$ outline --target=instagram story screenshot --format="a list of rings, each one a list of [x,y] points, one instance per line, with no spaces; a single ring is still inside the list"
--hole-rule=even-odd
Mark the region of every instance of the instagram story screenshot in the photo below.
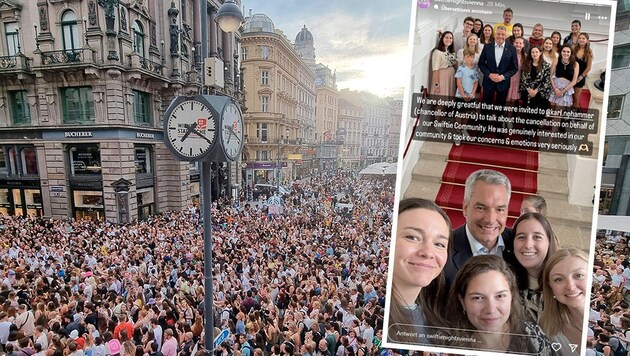
[[[597,176],[601,166],[607,97],[606,69],[610,70],[616,1],[525,1],[417,0],[412,4],[411,70],[403,113],[396,194],[395,221],[392,237],[384,333],[385,347],[454,354],[582,355],[586,352],[590,264],[592,259]]]

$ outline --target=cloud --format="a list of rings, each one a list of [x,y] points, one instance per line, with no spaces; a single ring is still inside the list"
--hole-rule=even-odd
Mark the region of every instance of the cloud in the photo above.
[[[409,71],[407,49],[410,13],[410,4],[406,1],[376,2],[366,2],[361,0],[331,1],[318,0],[310,1],[286,0],[272,2],[263,0],[243,0],[247,14],[252,7],[252,14],[263,13],[270,17],[278,29],[282,30],[290,41],[294,41],[297,34],[305,24],[314,36],[316,60],[337,71],[338,87],[343,85],[354,90],[379,91],[378,95],[387,95],[384,90],[392,90],[401,93]],[[373,84],[380,81],[378,87]]]

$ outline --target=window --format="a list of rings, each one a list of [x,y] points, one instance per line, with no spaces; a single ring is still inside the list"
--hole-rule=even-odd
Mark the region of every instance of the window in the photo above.
[[[134,100],[133,105],[134,113],[134,117],[135,123],[140,124],[144,124],[151,125],[150,94],[144,92],[133,90]]]
[[[76,15],[73,11],[69,10],[63,13],[61,21],[62,31],[62,38],[64,47],[63,49],[67,51],[71,51],[79,48],[80,43],[78,32],[77,20]]]
[[[241,47],[241,57],[242,61],[248,60],[247,59],[247,47]]]
[[[88,123],[93,123],[95,119],[94,116],[94,107],[92,93],[90,87],[70,87],[61,89],[61,94],[63,114],[63,124]]]
[[[134,21],[134,22],[132,27],[134,32],[134,48],[135,50],[140,56],[145,57],[146,53],[145,52],[145,47],[144,42],[145,36],[142,25],[138,20]]]
[[[624,95],[617,95],[615,96],[610,96],[609,99],[607,115],[608,118],[612,119],[621,117],[621,112],[623,104],[623,101]]]
[[[613,56],[611,68],[615,68],[626,67],[630,66],[630,46],[626,45],[626,46],[613,47]]]
[[[261,96],[261,105],[262,103],[261,111],[264,112],[268,112],[269,110],[269,96],[265,95]]]
[[[262,59],[269,59],[270,49],[268,46],[261,46],[261,55]]]
[[[151,165],[151,157],[150,148],[145,146],[136,146],[135,149],[134,164],[135,162],[135,170],[137,174],[144,174],[152,172]]]
[[[256,160],[259,161],[265,161],[270,160],[270,156],[269,151],[256,151]]]
[[[100,151],[98,145],[87,145],[83,146],[74,146],[69,149],[69,159],[71,175],[88,175],[101,174],[101,166]]]
[[[4,150],[1,146],[0,149],[0,175],[6,175],[9,173],[8,168],[7,162],[5,156]]]
[[[261,85],[269,85],[269,71],[267,70],[262,70],[261,73]]]
[[[260,141],[264,143],[268,142],[268,124],[266,123],[257,123],[256,128],[256,137],[262,140]]]
[[[27,102],[27,91],[9,91],[9,97],[11,105],[11,112],[14,125],[29,125],[31,122],[30,113],[30,109]]]
[[[17,23],[5,23],[5,29],[7,44],[8,56],[15,56],[19,52],[18,48],[19,48],[18,28]]]
[[[22,170],[23,174],[28,175],[37,175],[38,173],[37,157],[36,152],[34,148],[22,148],[21,151],[21,158]]]

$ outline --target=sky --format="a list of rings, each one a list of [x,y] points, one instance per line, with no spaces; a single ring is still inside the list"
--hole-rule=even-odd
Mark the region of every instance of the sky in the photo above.
[[[374,1],[370,0],[345,0],[341,1],[321,0],[243,0],[244,15],[248,16],[251,8],[251,14],[263,13],[271,18],[276,28],[282,30],[292,43],[304,24],[313,35],[315,48],[316,62],[326,65],[332,70],[336,70],[338,89],[348,89],[360,91],[367,91],[382,97],[391,96],[402,100],[404,87],[409,77],[410,53],[408,49],[409,30],[411,3],[407,0]]]

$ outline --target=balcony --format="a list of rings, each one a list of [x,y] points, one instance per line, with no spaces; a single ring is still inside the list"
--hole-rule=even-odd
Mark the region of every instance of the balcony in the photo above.
[[[134,52],[128,55],[128,64],[129,72],[131,75],[129,78],[139,79],[146,80],[144,79],[160,81],[161,82],[165,80],[164,71],[165,66],[161,63],[153,61],[148,58],[141,56],[138,52]]]
[[[32,59],[25,56],[21,53],[11,56],[0,56],[0,76],[10,76],[17,75],[21,80],[24,74],[31,74],[31,63]]]
[[[83,49],[61,50],[41,52],[41,65],[45,67],[60,66],[66,66],[70,65],[74,67],[78,64],[95,64],[95,52],[90,48],[85,48]]]

